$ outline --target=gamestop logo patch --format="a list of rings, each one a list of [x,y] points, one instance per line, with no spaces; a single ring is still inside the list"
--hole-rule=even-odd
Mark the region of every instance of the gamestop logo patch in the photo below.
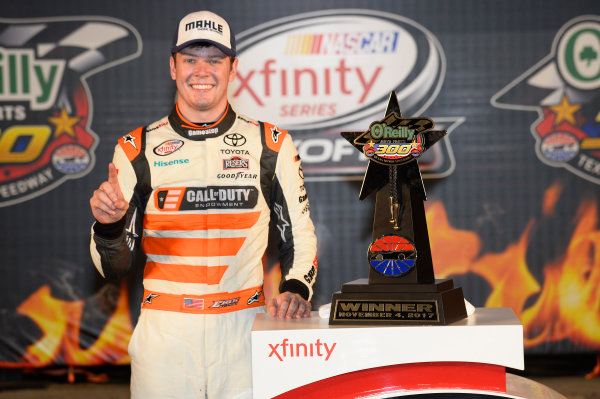
[[[169,140],[164,142],[158,146],[153,149],[153,152],[157,155],[162,156],[166,156],[171,154],[179,149],[183,146],[184,142],[180,140],[174,139],[176,140]]]

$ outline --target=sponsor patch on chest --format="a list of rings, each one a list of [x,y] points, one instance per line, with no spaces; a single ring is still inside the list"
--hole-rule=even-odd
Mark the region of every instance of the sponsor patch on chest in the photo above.
[[[241,156],[231,156],[233,157],[227,159],[223,159],[223,170],[239,169],[243,169],[248,170],[249,168],[249,159],[240,157]]]
[[[194,210],[219,209],[252,209],[257,205],[259,191],[256,187],[250,186],[223,187],[221,186],[208,186],[206,187],[185,187],[163,188],[157,190],[154,195],[156,208],[165,211]]]

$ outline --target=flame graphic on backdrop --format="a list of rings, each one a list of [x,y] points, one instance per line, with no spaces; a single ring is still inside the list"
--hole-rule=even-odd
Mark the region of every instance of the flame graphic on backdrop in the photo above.
[[[511,307],[524,325],[525,347],[568,339],[576,345],[594,349],[600,348],[600,270],[600,233],[597,229],[599,215],[597,204],[592,201],[582,201],[573,223],[575,227],[569,245],[560,258],[545,265],[543,286],[532,274],[527,265],[526,254],[536,222],[533,218],[527,224],[520,238],[501,253],[480,254],[483,242],[476,233],[454,228],[450,225],[443,204],[437,201],[427,207],[426,217],[430,228],[430,238],[437,279],[473,272],[487,281],[492,290],[485,303],[485,307]],[[33,320],[43,332],[42,337],[27,347],[24,355],[16,362],[0,361],[0,367],[44,367],[58,363],[73,366],[88,366],[108,364],[130,364],[127,348],[133,328],[129,308],[129,300],[125,283],[121,287],[117,306],[93,345],[83,350],[79,343],[84,300],[66,301],[53,298],[49,286],[42,286],[18,307],[17,311]],[[268,265],[265,258],[265,277],[264,292],[267,299],[277,296],[281,275],[278,264]],[[542,206],[543,217],[551,217],[562,191],[561,184],[555,184],[546,191]]]
[[[530,220],[519,240],[508,246],[503,253],[488,253],[478,257],[482,245],[479,236],[472,232],[455,229],[449,225],[446,213],[441,203],[433,203],[426,212],[428,225],[436,227],[429,232],[437,279],[469,272],[479,275],[488,282],[492,290],[485,303],[485,307],[511,307],[524,325],[525,347],[533,347],[540,344],[568,339],[576,345],[595,349],[600,348],[600,292],[597,288],[600,284],[600,231],[596,230],[598,222],[598,208],[595,202],[583,200],[573,223],[575,228],[567,249],[561,257],[545,265],[543,288],[530,272],[526,260],[526,255],[532,230],[536,224],[536,220]],[[563,187],[556,183],[546,191],[542,207],[544,216],[551,216]],[[526,308],[526,301],[536,295],[535,302]]]
[[[8,362],[0,361],[0,367],[12,368],[31,367],[43,367],[51,365],[60,357],[62,363],[71,366],[90,366],[108,364],[129,364],[130,360],[127,349],[132,330],[132,324],[128,307],[128,297],[126,285],[122,284],[120,294],[116,308],[94,344],[86,349],[82,349],[79,343],[81,328],[81,321],[84,305],[84,300],[72,301],[65,301],[53,298],[48,285],[42,286],[17,308],[18,312],[31,318],[39,327],[43,333],[42,337],[27,348],[26,352],[18,362]]]

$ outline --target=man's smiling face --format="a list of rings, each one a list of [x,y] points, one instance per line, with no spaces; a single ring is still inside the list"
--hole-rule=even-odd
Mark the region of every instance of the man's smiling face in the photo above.
[[[174,54],[170,60],[170,71],[172,79],[176,81],[178,93],[178,108],[185,118],[193,122],[213,122],[225,111],[227,103],[227,92],[228,84],[234,80],[237,72],[238,59],[232,60],[219,49],[211,45],[205,46],[191,45]]]

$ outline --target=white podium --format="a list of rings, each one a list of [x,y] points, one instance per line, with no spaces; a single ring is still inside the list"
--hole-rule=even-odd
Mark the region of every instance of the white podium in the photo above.
[[[343,398],[408,396],[426,393],[445,392],[467,392],[486,396],[533,399],[540,398],[565,398],[546,387],[521,377],[506,373],[506,368],[524,369],[523,326],[510,308],[478,308],[467,318],[446,326],[330,326],[327,319],[320,318],[315,311],[310,318],[290,320],[275,319],[266,314],[257,314],[252,331],[253,370],[253,390],[255,399],[270,398]]]

